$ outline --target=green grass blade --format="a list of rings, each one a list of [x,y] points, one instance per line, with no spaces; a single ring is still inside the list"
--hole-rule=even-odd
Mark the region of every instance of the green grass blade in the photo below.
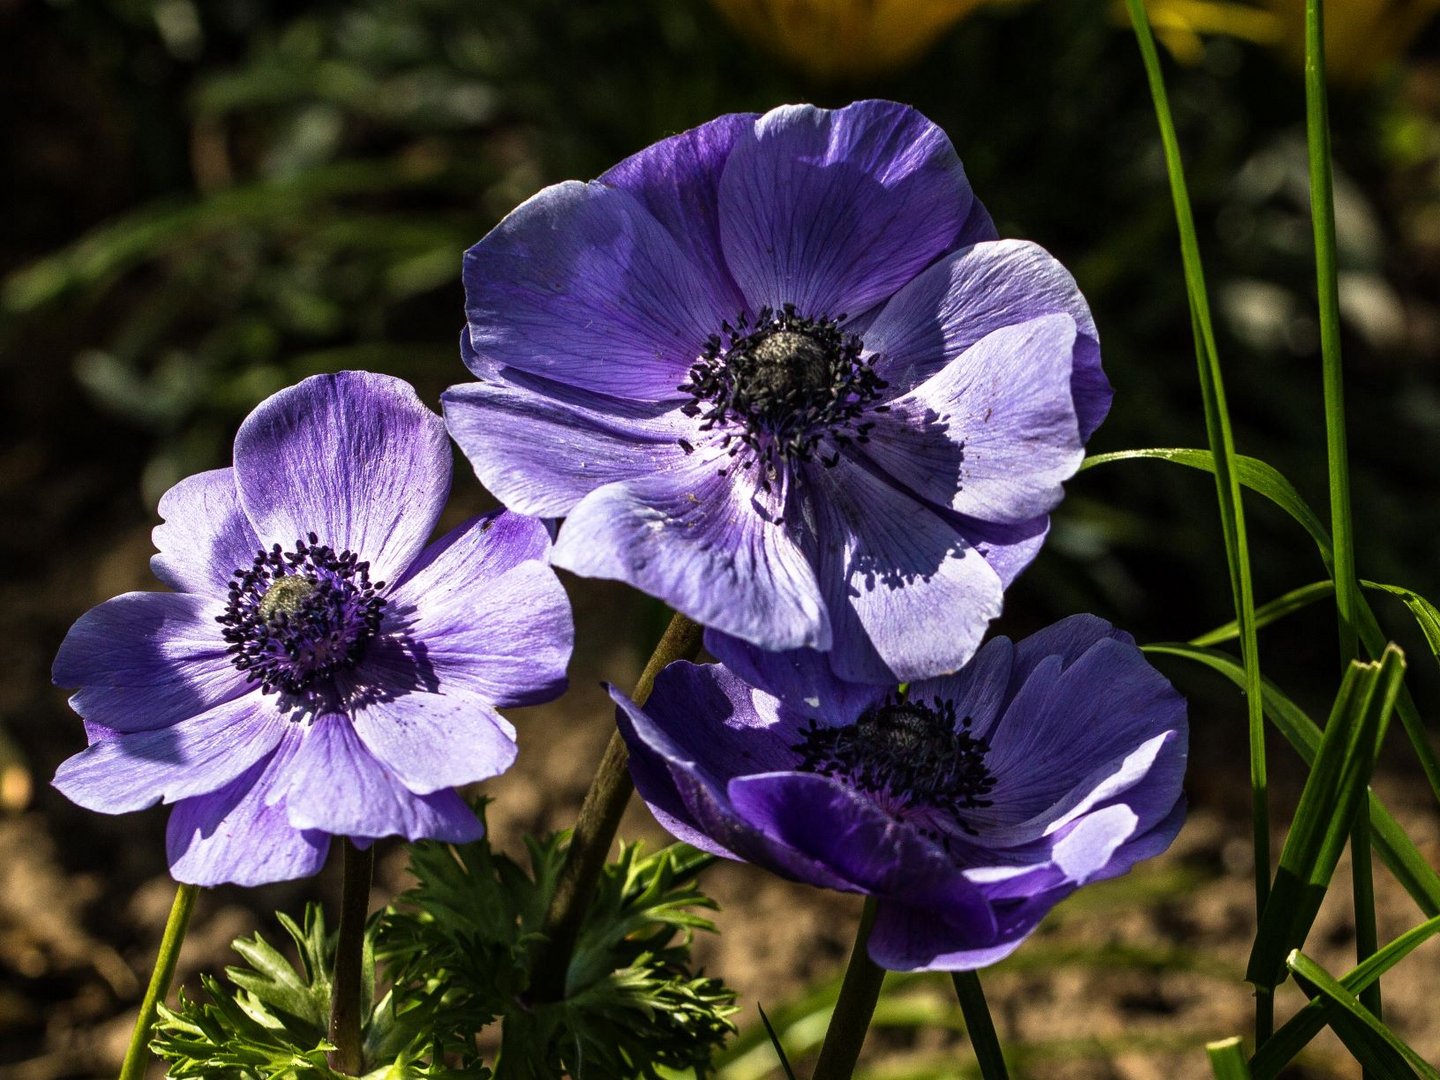
[[[1385,864],[1427,917],[1440,916],[1440,877],[1377,796],[1371,793],[1369,797],[1369,812],[1376,850]],[[1267,680],[1262,682],[1262,701],[1266,716],[1308,765],[1314,762],[1323,734],[1313,720],[1274,684]],[[1205,666],[1223,675],[1237,686],[1244,687],[1243,669],[1234,658],[1223,652],[1182,643],[1157,643],[1143,647],[1147,653],[1181,657]]]
[[[1251,953],[1246,979],[1260,986],[1276,986],[1285,976],[1285,957],[1305,940],[1327,889],[1354,822],[1364,802],[1379,745],[1403,677],[1404,663],[1401,651],[1392,647],[1378,664],[1351,663],[1343,681],[1283,847],[1275,879]]]
[[[1304,528],[1314,541],[1327,572],[1334,573],[1333,546],[1325,526],[1288,480],[1270,465],[1258,459],[1243,456],[1236,459],[1237,473],[1245,486],[1273,502]],[[1403,690],[1396,708],[1409,740],[1436,800],[1440,803],[1440,759],[1431,745],[1422,719],[1408,691]],[[1081,469],[1125,460],[1163,460],[1214,474],[1214,458],[1208,450],[1180,448],[1153,448],[1098,455],[1086,460]],[[1359,608],[1359,634],[1371,658],[1379,658],[1389,640],[1362,595]]]
[[[1435,658],[1440,662],[1440,609],[1414,591],[1400,586],[1373,582],[1367,580],[1362,583],[1367,588],[1399,597],[1412,614]]]
[[[763,1007],[757,1004],[757,1009],[764,1028],[787,1080],[798,1080],[789,1062],[781,1041]]]
[[[1316,963],[1297,950],[1287,958],[1287,967],[1301,980],[1337,1008],[1332,1028],[1366,1069],[1387,1080],[1413,1080],[1417,1076],[1425,1080],[1440,1080],[1440,1074],[1366,1008],[1355,995]]]
[[[1254,594],[1241,485],[1235,466],[1236,453],[1196,229],[1180,150],[1157,50],[1144,0],[1126,0],[1149,86],[1161,138],[1174,207],[1189,302],[1207,439],[1214,458],[1217,499],[1246,679],[1252,834],[1255,867],[1256,912],[1264,908],[1268,896],[1270,865],[1268,787]],[[1268,1037],[1273,1025],[1273,1006],[1263,992],[1257,994],[1256,1039]]]
[[[1265,497],[1283,510],[1309,534],[1319,550],[1327,571],[1331,569],[1333,557],[1331,538],[1323,522],[1289,481],[1280,472],[1263,460],[1239,454],[1233,461],[1235,472],[1243,486]],[[1217,470],[1210,450],[1191,448],[1144,448],[1089,456],[1082,464],[1081,471],[1111,463],[1136,460],[1154,460],[1170,462],[1212,474]]]
[[[1206,1049],[1211,1065],[1213,1074],[1216,1080],[1251,1080],[1251,1074],[1242,1049],[1242,1040],[1238,1036],[1207,1044]]]
[[[973,971],[959,971],[952,974],[952,979],[983,1080],[1008,1080],[1008,1072],[994,1024],[977,974]]]
[[[1328,579],[1297,588],[1257,608],[1256,613],[1256,629],[1261,629],[1334,594],[1334,582]],[[1236,639],[1239,635],[1238,622],[1233,620],[1223,625],[1191,639],[1191,644],[1210,647]]]
[[[1332,1009],[1325,998],[1317,998],[1300,1011],[1276,1032],[1274,1036],[1258,1049],[1250,1063],[1255,1080],[1272,1080],[1326,1025]],[[1440,931],[1440,917],[1435,917],[1401,935],[1363,961],[1338,981],[1346,990],[1358,994],[1420,945]]]

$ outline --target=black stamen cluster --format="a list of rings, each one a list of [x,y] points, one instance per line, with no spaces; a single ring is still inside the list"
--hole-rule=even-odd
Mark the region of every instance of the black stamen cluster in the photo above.
[[[855,723],[838,727],[823,726],[812,720],[800,743],[793,748],[800,756],[799,769],[846,780],[858,789],[882,796],[891,811],[922,810],[940,812],[948,817],[960,811],[991,806],[986,796],[996,784],[984,761],[990,749],[988,737],[976,738],[969,733],[970,718],[958,722],[953,701],[929,703],[891,702],[864,713]]]
[[[230,585],[226,612],[218,617],[232,663],[267,693],[283,690],[294,694],[304,691],[318,679],[355,665],[369,640],[378,632],[385,601],[379,594],[385,583],[369,581],[369,565],[350,551],[337,552],[312,533],[287,553],[278,545],[258,551],[250,567],[236,570]]]
[[[701,418],[700,430],[722,429],[721,444],[732,458],[746,450],[742,468],[760,461],[770,470],[779,462],[812,460],[821,441],[828,437],[835,445],[866,442],[874,421],[856,421],[887,383],[876,374],[870,360],[861,356],[862,345],[858,335],[842,333],[837,319],[799,317],[793,304],[786,304],[779,312],[763,307],[752,325],[747,313],[721,325],[721,334],[710,337],[680,390],[692,396],[681,409],[686,415]],[[839,462],[837,449],[820,459],[828,467]]]

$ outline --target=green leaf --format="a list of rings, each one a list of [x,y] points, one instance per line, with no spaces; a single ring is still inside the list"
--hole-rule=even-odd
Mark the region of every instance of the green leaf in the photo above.
[[[1355,995],[1310,958],[1296,950],[1287,957],[1287,965],[1304,987],[1313,988],[1314,993],[1321,995],[1337,1009],[1331,1026],[1361,1064],[1381,1080],[1440,1080],[1440,1074],[1366,1008]]]
[[[1427,917],[1440,915],[1440,877],[1376,795],[1369,793],[1369,810],[1376,852]],[[1306,713],[1272,683],[1267,680],[1262,683],[1262,701],[1266,715],[1307,764],[1312,764],[1321,742],[1321,730]],[[1226,653],[1182,643],[1158,643],[1143,647],[1147,653],[1182,657],[1210,668],[1243,688],[1243,672],[1238,662]]]
[[[1334,1011],[1325,998],[1317,998],[1295,1015],[1258,1049],[1250,1064],[1255,1080],[1272,1080],[1325,1026]],[[1358,994],[1425,941],[1440,931],[1440,915],[1401,935],[1362,962],[1340,979],[1341,986],[1352,993]]]
[[[1272,466],[1260,459],[1238,454],[1234,461],[1235,471],[1241,484],[1270,500],[1304,528],[1315,542],[1327,570],[1332,569],[1333,547],[1325,526],[1288,479]],[[1134,460],[1157,460],[1171,462],[1213,474],[1215,470],[1214,458],[1209,450],[1182,448],[1148,448],[1109,453],[1087,457],[1080,470],[1114,462]]]
[[[1290,483],[1276,469],[1259,459],[1240,457],[1237,461],[1237,474],[1244,485],[1269,499],[1285,511],[1308,532],[1314,541],[1327,571],[1334,573],[1333,546],[1324,525]],[[1440,803],[1440,759],[1431,745],[1425,725],[1408,690],[1403,689],[1396,707],[1404,728],[1436,800]],[[1215,466],[1210,451],[1193,449],[1143,449],[1100,455],[1086,459],[1081,468],[1123,460],[1162,460],[1213,473]],[[1372,658],[1378,658],[1383,652],[1388,640],[1372,610],[1362,597],[1358,608],[1359,632],[1363,644]]]
[[[1261,606],[1256,612],[1256,628],[1260,629],[1332,595],[1335,589],[1332,580],[1326,579],[1293,590]],[[1191,639],[1192,644],[1203,646],[1214,646],[1238,638],[1239,634],[1237,621],[1232,621]]]
[[[1397,596],[1402,600],[1414,617],[1433,655],[1440,661],[1440,611],[1430,602],[1412,590],[1399,586],[1367,581],[1361,583],[1367,588]]]
[[[1275,880],[1260,920],[1247,971],[1246,979],[1260,986],[1273,987],[1285,978],[1285,957],[1305,940],[1364,800],[1377,753],[1405,669],[1401,652],[1392,646],[1379,663],[1352,662],[1343,681],[1304,788],[1279,861]]]
[[[1251,1080],[1251,1075],[1243,1051],[1241,1038],[1237,1036],[1224,1040],[1208,1043],[1206,1049],[1211,1065],[1213,1074],[1216,1080]]]

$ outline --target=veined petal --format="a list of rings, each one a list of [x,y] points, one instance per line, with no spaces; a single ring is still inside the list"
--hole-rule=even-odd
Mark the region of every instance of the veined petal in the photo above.
[[[905,903],[905,899],[886,898],[879,903],[867,947],[873,962],[889,970],[911,971],[922,970],[952,971],[978,969],[997,962],[1014,951],[1039,924],[1045,915],[1076,887],[1069,883],[992,907],[992,928],[953,918],[945,908]]]
[[[465,521],[428,546],[400,579],[391,583],[387,593],[389,601],[401,606],[415,603],[419,597],[446,597],[463,590],[467,582],[455,580],[458,575],[476,582],[497,579],[515,567],[532,561],[547,562],[551,547],[551,535],[544,521],[505,510],[496,510]]]
[[[997,574],[953,526],[922,504],[843,456],[833,468],[815,467],[809,470],[819,535],[832,538],[821,552],[820,576],[835,633],[830,665],[842,680],[890,685],[956,670],[972,657],[989,622],[1000,613],[1002,588]]]
[[[738,139],[753,127],[758,115],[753,114],[729,114],[658,142],[618,163],[599,178],[600,183],[622,188],[636,197],[689,257],[691,263],[707,281],[709,292],[728,301],[734,314],[740,311],[744,300],[725,266],[720,237],[718,188],[724,165]]]
[[[282,777],[296,737],[217,792],[181,800],[173,810],[167,826],[166,847],[172,875],[179,881],[208,887],[228,883],[251,886],[307,877],[320,872],[329,849],[330,837],[322,832],[295,829],[287,820],[283,802],[269,798],[278,780]]]
[[[617,723],[631,753],[632,775],[641,794],[664,826],[679,825],[672,835],[721,856],[762,865],[797,881],[853,892],[853,886],[830,869],[742,819],[728,801],[723,777],[714,774],[705,759],[695,760],[690,751],[672,738],[673,724],[663,729],[623,694],[611,688],[611,695],[617,706]],[[676,685],[691,685],[709,678],[701,672],[684,673]]]
[[[564,517],[590,492],[608,483],[639,477],[677,467],[686,455],[680,444],[694,425],[669,404],[646,405],[574,389],[511,369],[505,380],[470,383],[451,388],[442,397],[447,426],[483,484],[514,511],[546,517]]]
[[[1060,313],[997,329],[971,346],[926,381],[890,403],[888,411],[877,414],[864,452],[901,485],[907,486],[931,502],[987,522],[1023,522],[1047,513],[1063,498],[1061,483],[1076,472],[1084,456],[1070,388],[1076,327],[1069,315]]]
[[[993,932],[993,918],[981,892],[940,849],[913,828],[899,822],[846,785],[829,777],[800,773],[773,773],[736,777],[726,789],[738,815],[751,826],[805,854],[863,892],[880,898],[893,897],[945,911],[948,917],[973,924],[986,933]]]
[[[970,214],[975,199],[960,162],[945,133],[913,109],[892,102],[862,101],[838,110],[792,105],[771,110],[739,137],[726,163],[719,190],[721,240],[729,268],[752,309],[793,303],[806,317],[856,315],[887,298],[951,246]]]
[[[305,731],[299,748],[288,768],[284,794],[288,818],[294,828],[319,830],[336,835],[371,839],[398,834],[410,840],[428,838],[460,843],[477,839],[484,833],[480,822],[457,794],[448,790],[422,795],[410,791],[392,771],[373,756],[356,733],[349,718],[336,712],[319,715]]]
[[[246,693],[252,686],[231,662],[216,618],[224,605],[207,597],[190,594],[135,592],[115,597],[91,609],[72,626],[59,650],[52,670],[56,685],[80,687],[71,700],[72,707],[87,720],[118,731],[131,732],[163,728]]]
[[[927,380],[965,350],[998,329],[1030,321],[1043,315],[1067,314],[1075,321],[1074,385],[1082,435],[1086,439],[1109,410],[1110,388],[1099,366],[1098,332],[1088,306],[1070,273],[1044,249],[1027,241],[998,240],[953,251],[897,292],[872,321],[865,334],[866,349],[875,356],[876,371],[900,391]]]
[[[459,691],[500,707],[534,704],[552,699],[564,691],[574,635],[570,602],[554,571],[543,561],[523,562],[494,578],[471,570],[459,543],[452,558],[443,557],[391,597],[381,628],[389,647],[372,647],[362,666],[367,683],[377,682],[398,692],[410,690]],[[472,533],[483,530],[482,521],[470,525]]]
[[[829,647],[831,631],[812,567],[785,524],[779,500],[758,489],[744,469],[719,476],[717,461],[696,455],[680,470],[605,486],[580,502],[562,527],[552,559],[554,564],[582,575],[618,579],[660,598],[695,621],[774,650],[802,646]]]
[[[354,730],[367,750],[412,792],[422,795],[494,777],[509,768],[517,754],[514,728],[483,699],[473,694],[451,689],[444,693],[402,692],[391,697],[377,694],[352,705]]]
[[[235,440],[235,468],[242,504],[262,543],[288,549],[311,532],[337,551],[350,550],[369,563],[372,581],[395,581],[419,554],[433,530],[450,488],[451,454],[442,420],[422,404],[409,384],[391,377],[359,371],[312,377],[265,400],[244,421]]]
[[[834,674],[827,654],[814,649],[766,650],[734,637],[707,629],[704,647],[728,669],[750,685],[761,689],[802,715],[824,718],[831,722],[847,722],[856,718],[866,709],[879,703],[889,692],[884,688],[870,684],[846,682]]]
[[[273,699],[255,692],[221,704],[190,719],[162,729],[129,733],[105,739],[63,762],[53,781],[55,787],[77,804],[103,813],[119,813],[141,809],[158,801],[170,802],[219,790],[276,747],[292,724]]]
[[[733,296],[714,294],[714,275],[705,275],[634,194],[606,184],[569,181],[545,189],[518,207],[466,254],[463,272],[471,343],[483,365],[500,364],[539,374],[555,381],[617,397],[651,402],[681,399],[677,389],[710,335],[735,314]]]
[[[151,569],[159,580],[178,591],[223,598],[236,570],[248,569],[261,545],[242,509],[232,467],[194,474],[174,485],[160,499],[158,510],[163,522],[151,532],[157,553],[150,558]]]

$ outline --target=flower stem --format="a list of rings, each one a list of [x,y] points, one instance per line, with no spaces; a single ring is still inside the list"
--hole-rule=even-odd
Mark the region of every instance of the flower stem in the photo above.
[[[331,1068],[346,1075],[359,1076],[363,1070],[361,1009],[364,938],[374,860],[373,847],[360,850],[347,839],[343,843],[343,881],[337,947],[332,982],[329,1040],[335,1048],[327,1057]]]
[[[845,975],[812,1078],[812,1080],[849,1080],[853,1073],[870,1024],[886,972],[871,960],[868,953],[868,940],[875,917],[876,904],[873,897],[867,897]]]
[[[182,884],[178,888],[163,934],[157,958],[119,1075],[119,1080],[143,1080],[148,1060],[149,1043],[159,1004],[168,994],[188,924],[199,889],[196,885]]]
[[[613,734],[583,802],[542,928],[543,940],[535,959],[531,993],[539,1001],[558,1001],[564,997],[566,973],[591,897],[634,786],[628,770],[628,750],[618,731]],[[650,695],[659,672],[672,661],[693,658],[700,649],[703,627],[677,612],[657,644],[630,697],[638,705],[643,705]]]
[[[996,1030],[977,973],[973,971],[958,971],[953,973],[952,978],[969,1036],[984,1080],[1008,1080],[1008,1075]]]

